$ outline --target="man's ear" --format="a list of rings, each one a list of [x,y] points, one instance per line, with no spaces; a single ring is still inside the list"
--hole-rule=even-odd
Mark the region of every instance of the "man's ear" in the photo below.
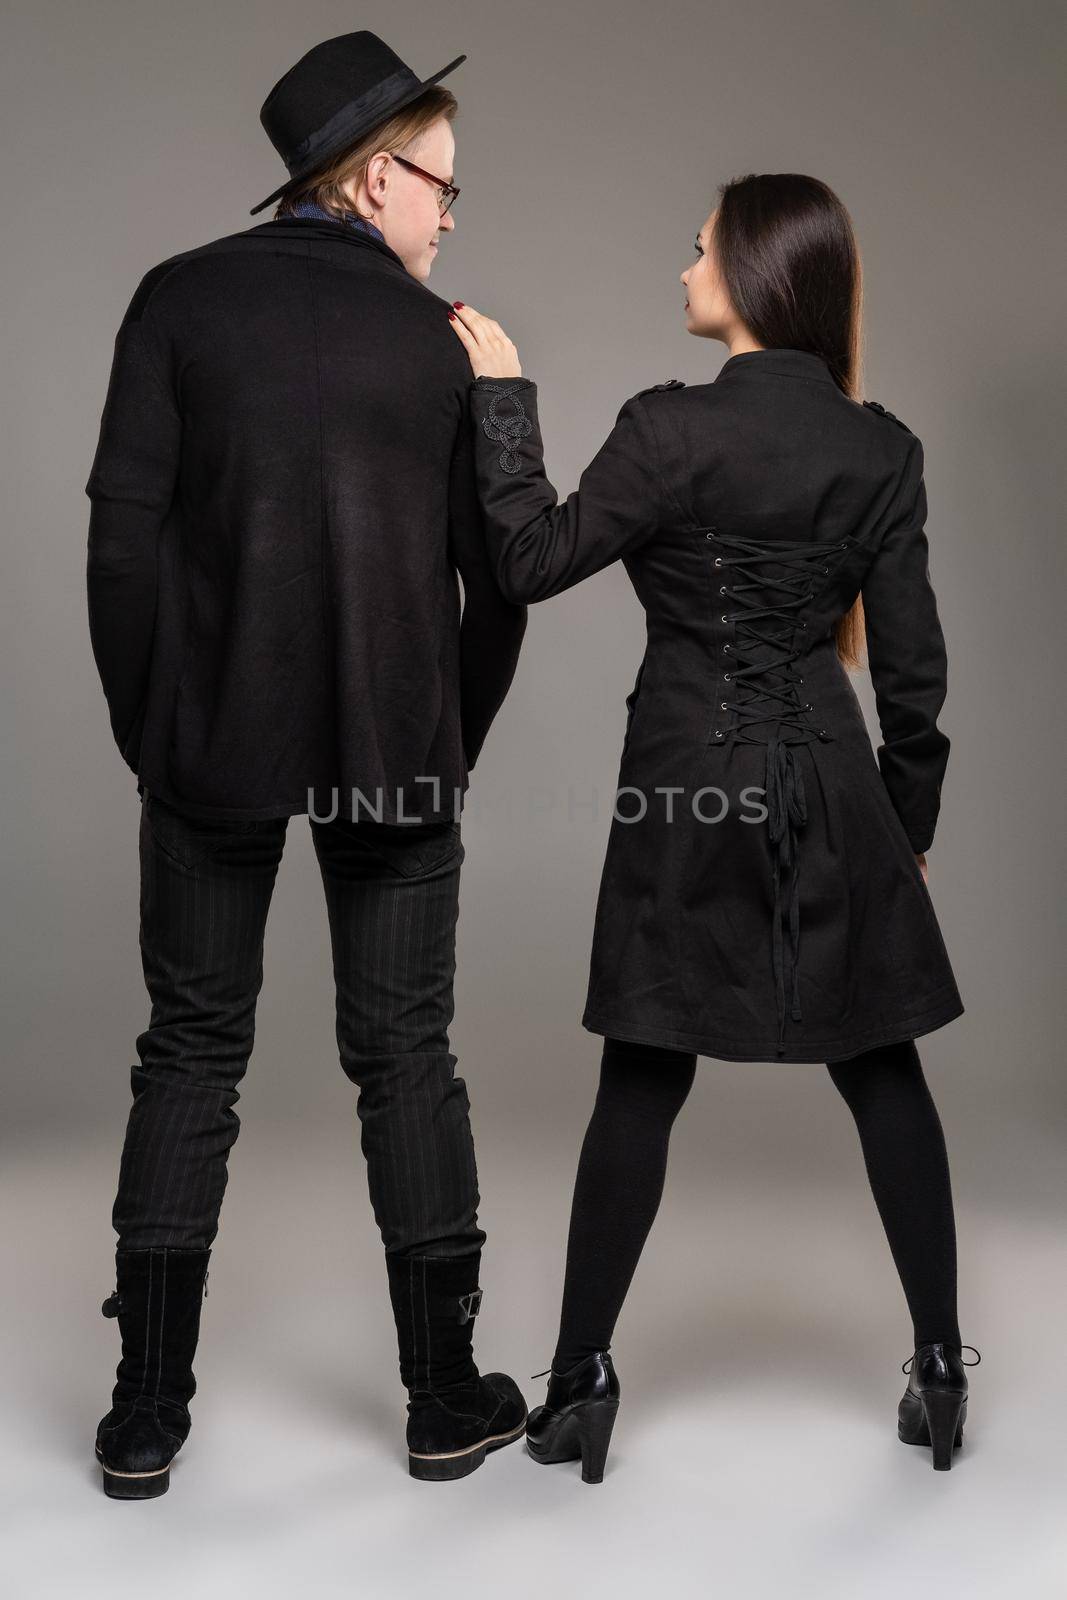
[[[390,159],[388,153],[380,152],[373,155],[367,165],[365,181],[369,193],[383,199],[388,183],[387,173]]]

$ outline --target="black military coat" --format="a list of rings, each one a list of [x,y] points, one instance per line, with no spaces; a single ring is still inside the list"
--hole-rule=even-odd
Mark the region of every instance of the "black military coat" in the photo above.
[[[470,365],[447,320],[448,304],[411,276],[385,241],[340,222],[282,218],[171,257],[144,275],[118,331],[96,454],[86,489],[91,501],[87,570],[90,633],[116,743],[143,787],[195,816],[239,819],[304,812],[354,814],[382,819],[450,817],[513,674],[526,621],[524,608],[502,597],[488,565],[466,416]]]
[[[597,906],[584,1025],[592,1032],[735,1060],[830,1060],[931,1031],[964,1011],[927,887],[914,856],[932,844],[950,741],[936,725],[946,692],[946,652],[929,575],[922,446],[916,437],[883,408],[848,399],[819,356],[790,348],[733,355],[709,385],[660,384],[625,402],[609,438],[561,505],[544,471],[534,382],[480,378],[470,387],[478,477],[497,580],[515,603],[543,601],[621,558],[646,613],[647,645],[628,707],[617,798]],[[883,737],[876,760],[855,691],[836,653],[831,629],[860,592],[865,606],[868,657]]]

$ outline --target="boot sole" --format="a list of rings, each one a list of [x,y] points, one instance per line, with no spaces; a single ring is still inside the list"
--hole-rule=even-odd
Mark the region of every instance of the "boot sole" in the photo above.
[[[411,1476],[424,1481],[448,1481],[465,1477],[482,1465],[487,1454],[519,1439],[525,1432],[526,1416],[514,1429],[504,1434],[490,1437],[460,1451],[430,1454],[408,1453],[409,1471]]]
[[[104,1492],[110,1497],[124,1499],[138,1499],[158,1497],[168,1491],[170,1476],[170,1464],[163,1468],[143,1473],[125,1473],[113,1471],[104,1466],[101,1451],[97,1445],[95,1454],[102,1467]]]

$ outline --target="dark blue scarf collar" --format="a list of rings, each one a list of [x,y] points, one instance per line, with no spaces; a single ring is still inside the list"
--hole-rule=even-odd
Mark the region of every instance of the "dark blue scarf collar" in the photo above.
[[[340,220],[332,213],[318,205],[309,198],[303,198],[295,203],[291,214],[304,218],[332,221]],[[345,223],[359,230],[370,234],[384,241],[384,236],[380,229],[351,212],[346,212],[344,219]]]

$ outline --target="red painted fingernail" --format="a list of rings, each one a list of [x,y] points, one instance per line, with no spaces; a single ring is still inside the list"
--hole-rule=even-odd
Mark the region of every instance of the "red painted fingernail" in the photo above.
[[[457,309],[464,309],[464,302],[458,302],[453,302],[453,306]]]
[[[454,312],[450,309],[448,312],[448,316],[450,320],[457,320]]]

